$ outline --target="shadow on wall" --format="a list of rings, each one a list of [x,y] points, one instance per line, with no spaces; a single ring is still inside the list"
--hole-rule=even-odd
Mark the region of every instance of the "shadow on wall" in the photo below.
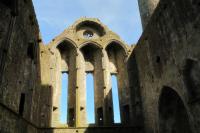
[[[49,113],[40,114],[40,103],[43,107],[41,108],[49,108],[50,104],[45,104],[52,101],[51,99],[47,102],[43,104],[40,100],[42,99],[40,93],[41,95],[42,88],[49,88],[44,85],[40,85],[40,74],[39,45],[40,39],[39,35],[39,31],[36,18],[33,10],[32,1],[10,0],[2,0],[0,3],[0,27],[1,31],[0,44],[0,92],[1,90],[0,97],[0,133],[25,133],[37,132],[37,128],[40,127],[40,118],[45,117]],[[44,93],[46,98],[51,98],[51,91],[46,89]]]
[[[136,58],[134,51],[133,51],[129,58],[128,63],[127,70],[128,68],[129,78],[130,92],[131,97],[132,113],[133,111],[131,118],[133,122],[132,125],[134,125],[140,132],[144,132],[144,122],[143,111],[141,95],[140,81],[139,76],[139,72],[137,63]]]
[[[42,103],[40,111],[40,115],[42,115],[41,122],[42,128],[38,129],[39,133],[56,133],[60,132],[73,133],[135,133],[133,132],[139,133],[143,133],[143,131],[139,127],[131,125],[118,124],[114,124],[114,120],[110,125],[107,126],[91,124],[88,125],[88,127],[72,127],[68,128],[64,127],[50,128],[51,120],[49,116],[51,116],[50,109],[53,107],[48,107],[48,104],[50,104],[51,99],[48,99],[44,100],[44,96],[51,97],[50,95],[51,95],[52,88],[47,85],[42,87],[45,89],[47,89],[43,91],[41,96],[43,100],[43,101],[39,101]],[[110,99],[110,94],[112,97],[112,91],[110,91],[107,96],[108,96],[108,99]],[[112,116],[113,112],[113,108],[109,108],[110,113]],[[101,122],[97,122],[95,123],[102,124],[102,122]],[[48,110],[50,111],[45,113],[47,114],[44,114],[45,111],[49,111]],[[106,96],[105,101],[107,98]],[[102,120],[103,122],[103,119]]]
[[[129,81],[130,87],[129,85],[131,96],[131,111],[129,110],[132,114],[130,114],[130,118],[133,123],[126,124],[120,123],[122,124],[115,124],[112,122],[111,126],[99,127],[94,127],[94,125],[89,125],[88,127],[84,133],[116,133],[125,133],[123,132],[130,133],[134,133],[132,132],[139,133],[144,133],[144,124],[143,113],[141,95],[140,93],[139,78],[137,64],[135,56],[133,51],[133,53],[128,60],[128,67],[127,65],[129,76]],[[106,100],[110,99],[110,94],[112,97],[112,92],[111,89],[107,96],[104,100]],[[111,107],[110,112],[111,110],[110,115],[113,114],[113,110]],[[125,113],[129,113],[127,112],[122,112]],[[122,110],[125,111],[127,110]],[[114,127],[116,128],[113,128]]]
[[[189,117],[187,113],[186,109],[182,100],[176,92],[172,89],[168,87],[164,87],[162,90],[159,101],[159,132],[162,133],[192,133],[189,122]]]
[[[200,64],[198,60],[188,59],[187,59],[185,63],[184,69],[183,72],[184,81],[186,85],[188,94],[189,94],[189,101],[190,103],[194,103],[198,101],[199,101],[200,97],[200,89],[198,89],[200,85]]]
[[[50,127],[51,125],[52,108],[53,100],[53,90],[52,86],[48,85],[42,85],[41,88],[40,93],[40,97],[38,105],[39,105],[39,114],[38,114],[40,118],[40,126],[43,127]]]

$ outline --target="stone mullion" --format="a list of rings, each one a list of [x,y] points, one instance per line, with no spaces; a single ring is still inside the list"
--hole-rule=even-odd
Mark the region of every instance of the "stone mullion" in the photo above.
[[[68,126],[73,127],[75,126],[75,122],[76,116],[75,117],[76,112],[75,114],[76,106],[76,76],[77,70],[76,61],[77,57],[74,57],[73,52],[75,51],[70,51],[70,57],[68,65],[69,65],[68,72],[68,97],[67,95],[68,101],[68,109],[67,113],[68,119]]]
[[[80,99],[78,99],[79,93],[78,94],[79,85],[78,83],[80,82],[79,79],[79,73],[80,69],[79,71],[80,67],[80,56],[79,58],[80,54],[81,53],[77,52],[76,59],[76,107],[75,111],[76,109],[75,113],[76,111],[75,116],[75,127],[78,127],[79,125],[78,119],[79,109],[78,111],[79,104],[78,100]]]
[[[61,89],[62,91],[61,85],[62,87],[61,79],[61,75],[62,69],[61,71],[61,66],[57,64],[61,64],[61,58],[59,55],[56,59],[56,61],[57,62],[52,65],[50,65],[50,72],[51,76],[50,74],[51,79],[50,80],[50,85],[51,83],[54,89],[53,92],[54,92],[53,97],[53,119],[52,123],[53,125],[51,126],[55,127],[53,126],[58,126],[60,122],[60,110],[61,94]],[[51,58],[52,61],[49,62],[52,62],[56,58],[52,57]]]
[[[111,86],[110,81],[111,81],[110,77],[109,62],[109,61],[106,50],[103,50],[102,67],[103,65],[103,76],[104,82],[103,80],[104,96],[104,106],[103,110],[104,114],[104,125],[112,125],[113,123],[113,113],[112,98]],[[110,110],[111,108],[111,112]]]
[[[104,94],[103,95],[104,91],[104,88],[102,84],[104,83],[103,80],[104,82],[103,76],[102,61],[102,51],[98,51],[96,55],[95,53],[95,63],[93,64],[95,64],[94,68],[95,66],[94,73],[94,84],[95,82],[94,86],[95,92],[94,90],[95,94],[95,121],[96,125],[97,125],[101,124],[99,123],[101,120],[99,120],[98,116],[101,114],[98,114],[98,108],[103,108]],[[100,118],[103,120],[105,118]]]
[[[76,127],[81,127],[86,125],[86,93],[85,89],[86,91],[85,82],[85,63],[84,58],[81,52],[79,50],[76,58],[76,67],[77,71],[76,82],[77,80],[76,85]]]

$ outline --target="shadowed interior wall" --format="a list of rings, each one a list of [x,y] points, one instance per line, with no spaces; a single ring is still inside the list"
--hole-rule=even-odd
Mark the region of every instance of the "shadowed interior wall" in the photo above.
[[[33,6],[31,1],[26,2],[21,0],[2,0],[0,3],[0,132],[5,133],[10,133],[35,132],[38,124],[39,126],[39,118],[38,114],[39,110],[39,98],[40,92],[39,87],[40,80],[39,76],[40,74],[38,53],[39,49],[39,42],[41,41],[39,37],[39,30]]]
[[[159,132],[164,133],[192,133],[190,125],[188,116],[187,111],[184,105],[184,104],[179,96],[173,89],[166,87],[164,87],[161,93],[159,100]]]
[[[139,130],[143,131],[144,129],[144,123],[142,102],[141,95],[140,85],[139,70],[136,59],[136,57],[135,53],[132,53],[128,59],[128,67],[127,65],[129,81],[130,91],[130,95],[132,111],[132,115],[130,117],[132,123],[130,123],[134,126],[138,127]]]
[[[199,72],[199,67],[198,63],[200,59],[200,47],[199,43],[200,29],[198,25],[200,24],[199,7],[198,2],[189,0],[161,0],[159,6],[157,7],[139,41],[132,53],[135,57],[139,74],[140,89],[142,105],[144,117],[144,128],[146,132],[151,133],[159,132],[159,115],[158,106],[159,97],[161,94],[163,86],[167,86],[174,89],[179,95],[185,107],[186,112],[188,115],[189,123],[187,129],[191,129],[195,133],[199,133],[199,123],[200,117],[198,112],[200,111],[199,98],[197,98],[199,94],[199,87],[197,87],[199,82],[198,74]]]

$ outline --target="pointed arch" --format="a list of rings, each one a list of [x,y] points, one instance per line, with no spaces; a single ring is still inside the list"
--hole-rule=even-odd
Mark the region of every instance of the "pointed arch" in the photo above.
[[[82,75],[86,75],[82,78],[82,82],[86,83],[85,84],[85,86],[83,87],[86,91],[86,108],[87,120],[88,120],[89,116],[94,116],[95,122],[97,124],[102,123],[103,119],[103,117],[99,118],[99,109],[103,107],[103,102],[104,94],[102,81],[103,79],[102,60],[102,47],[98,44],[90,41],[90,42],[82,44],[80,48],[80,52],[82,60]],[[94,80],[89,81],[91,82],[87,82],[88,77],[91,77],[89,78]],[[92,84],[93,84],[93,88],[89,88],[88,83],[91,85]],[[94,94],[92,95],[88,95],[92,93]],[[89,122],[91,122],[92,121],[87,121]],[[103,116],[103,114],[100,115]]]
[[[111,40],[105,47],[105,49],[109,49],[107,48],[112,47],[116,49],[120,49],[123,50],[124,54],[127,55],[128,53],[128,51],[125,45],[126,44],[124,44],[121,42],[117,40]]]
[[[96,47],[98,49],[102,49],[103,47],[99,44],[93,41],[88,41],[84,43],[79,46],[80,51],[83,47],[89,47],[87,46]]]
[[[108,63],[108,69],[107,67],[109,74],[108,72],[109,79],[111,76],[109,75],[115,75],[117,79],[119,99],[120,109],[120,113],[121,121],[123,125],[127,125],[130,124],[130,118],[129,120],[130,112],[130,91],[128,85],[128,76],[126,60],[127,58],[127,50],[125,45],[119,41],[115,40],[111,40],[105,47],[105,56]],[[109,81],[110,87],[110,88],[114,87],[111,85],[111,81]],[[112,91],[111,89],[110,91]],[[112,102],[114,102],[113,100]],[[125,112],[127,113],[124,113]]]
[[[57,39],[53,45],[54,48],[58,48],[59,44],[60,45],[66,44],[65,45],[67,44],[71,46],[73,48],[77,48],[77,46],[75,42],[68,38],[64,37],[65,38],[62,38],[58,40]]]
[[[51,70],[54,77],[55,82],[56,80],[53,101],[54,99],[54,104],[53,106],[57,108],[57,109],[53,111],[53,116],[52,118],[58,125],[63,122],[62,117],[67,116],[67,119],[64,124],[68,124],[68,126],[73,127],[75,124],[75,109],[76,97],[75,93],[76,83],[76,72],[76,62],[77,48],[75,43],[69,39],[65,38],[60,39],[56,41],[57,42],[51,45],[53,45],[51,50],[52,50],[55,56],[51,59],[56,62],[54,66],[55,68]],[[65,106],[62,105],[65,104]]]

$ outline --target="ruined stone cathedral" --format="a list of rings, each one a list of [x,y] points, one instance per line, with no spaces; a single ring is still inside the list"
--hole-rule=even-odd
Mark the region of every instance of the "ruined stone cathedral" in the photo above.
[[[56,37],[48,44],[44,45],[40,33],[33,5],[31,0],[1,0],[0,3],[0,133],[200,133],[200,0],[138,0],[143,28],[143,32],[137,44],[130,46],[124,43],[119,36],[114,33],[97,19],[91,18],[82,18],[78,20]],[[86,78],[87,74],[92,74],[94,79],[94,111],[95,121],[92,125],[87,123],[86,88]],[[60,122],[61,109],[62,81],[62,73],[68,73],[67,118],[67,122],[64,124]],[[121,123],[114,123],[113,99],[111,79],[111,75],[115,75],[117,79],[119,104]]]

